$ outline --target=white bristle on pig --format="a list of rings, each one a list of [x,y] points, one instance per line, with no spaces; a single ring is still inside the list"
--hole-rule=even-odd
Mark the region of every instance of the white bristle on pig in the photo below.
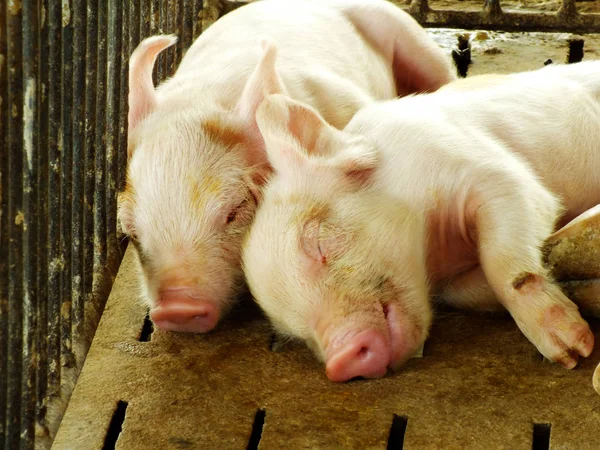
[[[383,376],[389,368],[398,368],[423,346],[432,320],[431,299],[433,295],[456,307],[486,311],[507,309],[523,333],[545,357],[572,369],[580,356],[590,356],[595,338],[573,302],[566,297],[543,264],[542,245],[554,230],[600,202],[600,60],[569,65],[551,65],[538,70],[513,74],[472,77],[451,83],[434,93],[412,96],[365,106],[341,132],[326,122],[314,108],[280,94],[268,96],[258,110],[257,118],[275,174],[263,192],[265,199],[244,242],[243,265],[251,292],[280,334],[304,340],[325,363],[329,379],[342,382],[358,376],[369,378]]]
[[[131,55],[129,71],[128,162],[126,188],[119,198],[119,217],[122,230],[130,236],[140,258],[143,296],[150,309],[150,317],[160,329],[188,332],[205,332],[214,328],[244,287],[240,261],[242,235],[251,223],[262,196],[261,187],[272,173],[254,116],[257,108],[266,94],[283,93],[310,105],[335,126],[343,128],[358,109],[370,102],[422,91],[434,91],[456,77],[451,61],[411,16],[384,0],[315,0],[291,1],[265,0],[241,7],[221,18],[207,29],[187,51],[174,76],[155,89],[152,82],[152,72],[158,54],[176,42],[175,36],[153,36],[143,41]]]

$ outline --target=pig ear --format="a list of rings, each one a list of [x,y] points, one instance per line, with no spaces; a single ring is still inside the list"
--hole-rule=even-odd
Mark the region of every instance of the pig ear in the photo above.
[[[374,143],[370,142],[367,138],[360,136],[355,136],[349,138],[344,144],[342,149],[334,156],[325,162],[325,165],[331,166],[343,172],[346,177],[361,184],[368,182],[372,174],[377,167],[379,162],[379,153]]]
[[[314,110],[297,102],[282,94],[274,94],[266,97],[257,109],[256,116],[256,123],[265,143],[267,155],[272,166],[280,173],[285,172],[292,168],[305,165],[308,161],[308,154],[314,146],[315,142],[314,136],[317,132],[316,128],[327,125]]]
[[[277,48],[272,42],[266,39],[261,39],[260,44],[263,52],[262,57],[254,71],[248,80],[245,86],[240,99],[236,106],[235,111],[245,120],[254,124],[257,109],[265,97],[270,94],[279,93],[285,93],[285,88],[276,70],[275,65],[277,54]]]
[[[316,110],[281,94],[267,96],[257,111],[256,118],[258,126],[265,141],[267,154],[272,165],[280,172],[309,163],[320,166],[326,166],[340,170],[351,179],[363,181],[377,165],[378,155],[375,146],[364,137],[351,135],[328,124]]]
[[[129,101],[128,128],[130,133],[136,125],[154,109],[156,105],[156,95],[152,79],[153,68],[158,54],[165,49],[173,45],[177,41],[177,37],[173,35],[159,35],[148,38],[141,42],[131,55],[129,62]]]

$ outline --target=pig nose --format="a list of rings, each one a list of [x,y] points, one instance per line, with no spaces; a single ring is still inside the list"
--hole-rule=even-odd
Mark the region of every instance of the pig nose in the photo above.
[[[355,377],[376,378],[384,376],[387,371],[387,367],[390,361],[390,348],[386,340],[380,332],[374,329],[370,329],[360,332],[351,338],[341,346],[329,352],[326,363],[326,371],[328,378],[332,381],[347,381]]]
[[[192,291],[184,289],[174,289],[160,292],[158,305],[152,309],[149,316],[157,327],[163,330],[196,333],[203,333],[212,330],[217,324],[219,317],[219,311],[217,307],[214,303],[204,299],[200,299],[193,295]]]

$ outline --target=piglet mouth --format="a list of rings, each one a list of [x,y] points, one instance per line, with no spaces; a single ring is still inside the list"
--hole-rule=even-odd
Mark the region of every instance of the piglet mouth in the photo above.
[[[374,328],[361,329],[335,335],[330,341],[326,354],[326,374],[331,381],[340,382],[348,381],[354,378],[379,378],[386,375],[388,368],[395,370],[414,354],[414,343],[406,341],[406,331],[402,329],[397,308],[393,305],[384,305],[383,310],[388,327],[387,332]]]

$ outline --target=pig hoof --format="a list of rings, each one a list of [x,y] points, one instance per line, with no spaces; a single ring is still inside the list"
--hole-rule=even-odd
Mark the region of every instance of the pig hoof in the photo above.
[[[542,348],[539,349],[542,354],[549,359],[562,365],[568,369],[572,369],[577,365],[578,355],[588,357],[592,352],[594,345],[594,337],[587,323],[584,321],[576,310],[567,312],[565,308],[559,305],[555,305],[548,308],[544,314],[542,328],[543,339]]]

